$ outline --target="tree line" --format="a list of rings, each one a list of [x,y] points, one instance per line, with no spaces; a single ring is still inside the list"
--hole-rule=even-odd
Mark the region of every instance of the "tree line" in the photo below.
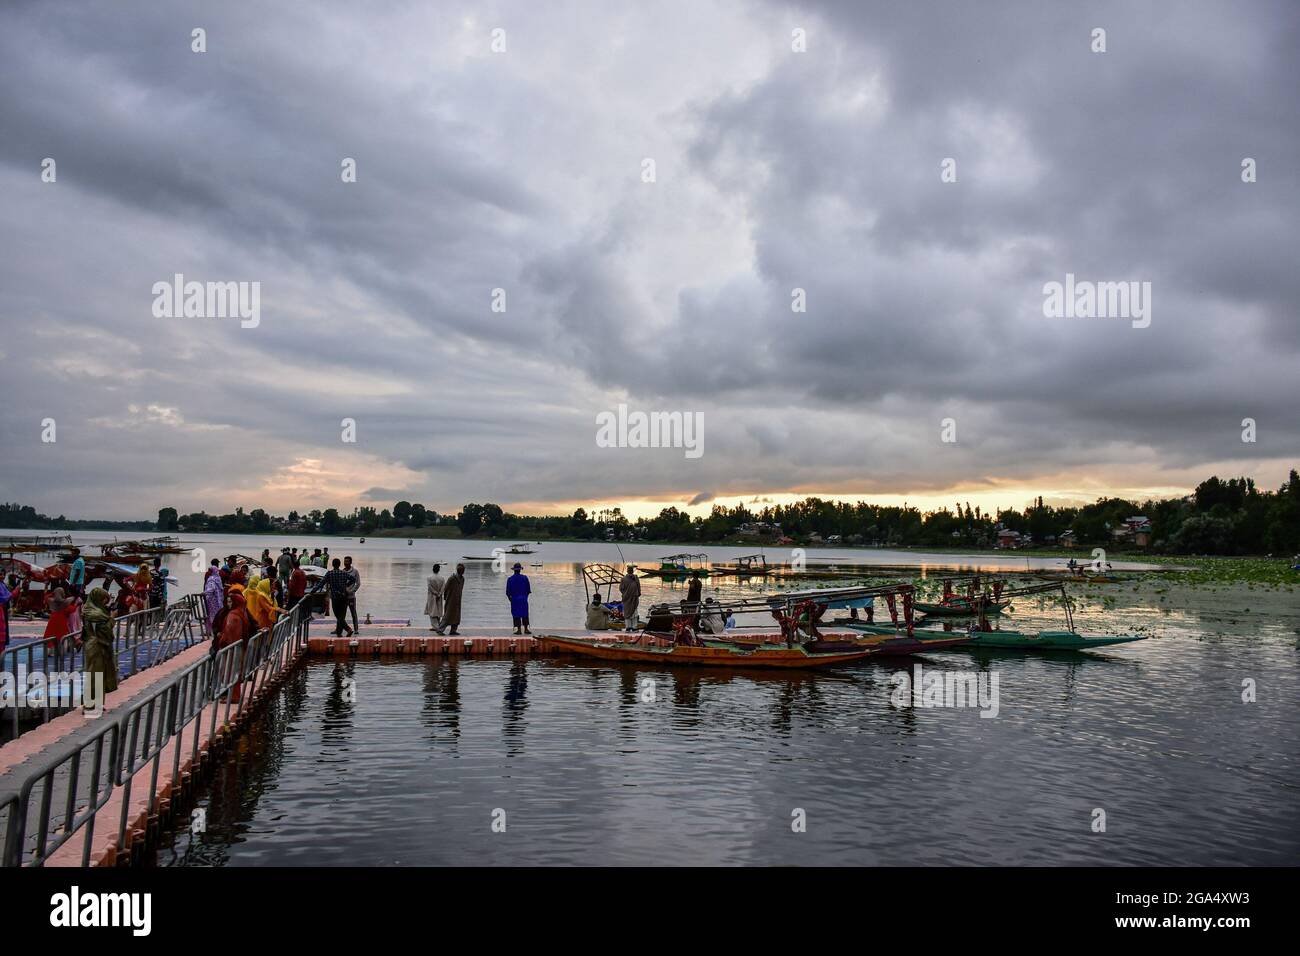
[[[45,517],[28,506],[0,505],[0,526],[14,528],[142,530],[165,532],[252,534],[305,532],[332,535],[363,535],[383,530],[454,526],[461,535],[522,539],[554,538],[682,543],[744,542],[771,543],[786,537],[800,544],[836,536],[842,543],[863,546],[992,548],[1001,529],[1027,535],[1036,546],[1057,543],[1068,530],[1079,545],[1114,547],[1112,530],[1139,515],[1150,520],[1150,551],[1181,554],[1293,554],[1300,550],[1300,476],[1293,470],[1277,491],[1259,490],[1252,478],[1207,478],[1185,497],[1142,501],[1106,497],[1082,507],[1054,507],[1037,498],[1022,510],[1009,509],[986,512],[965,502],[925,513],[911,506],[881,506],[862,501],[852,503],[811,497],[786,505],[713,507],[707,516],[693,516],[676,507],[666,507],[655,516],[631,520],[618,508],[540,516],[515,515],[492,503],[468,503],[453,514],[442,514],[417,502],[397,501],[392,508],[312,509],[277,517],[260,508],[212,516],[203,511],[181,515],[171,506],[160,510],[156,522],[98,522]]]

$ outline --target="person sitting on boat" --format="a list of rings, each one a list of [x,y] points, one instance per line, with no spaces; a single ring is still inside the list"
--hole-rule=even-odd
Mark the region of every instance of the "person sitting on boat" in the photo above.
[[[648,632],[672,634],[673,628],[673,616],[669,605],[653,605],[649,611],[648,619],[644,628]]]
[[[862,600],[860,606],[865,612],[865,621],[868,623],[874,623],[874,598],[869,597]],[[855,621],[864,620],[859,615],[859,605],[850,606],[850,620]]]
[[[595,592],[591,604],[587,607],[585,627],[589,630],[609,630],[609,613],[602,603],[600,592]]]
[[[723,634],[726,629],[726,623],[720,606],[715,601],[713,597],[708,597],[704,603],[699,619],[699,630],[705,633],[716,634]]]

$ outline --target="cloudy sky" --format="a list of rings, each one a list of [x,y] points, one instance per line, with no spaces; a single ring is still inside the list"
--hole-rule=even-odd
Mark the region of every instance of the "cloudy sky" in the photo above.
[[[1213,471],[1249,474],[1271,487],[1300,461],[1299,217],[1300,7],[1292,3],[852,3],[682,2],[286,4],[8,2],[0,7],[0,360],[6,394],[0,498],[74,516],[151,517],[158,510],[387,506],[402,497],[448,511],[471,499],[537,512],[619,502],[636,514],[666,506],[822,493],[891,502],[1023,505],[1035,493],[1056,501],[1181,493]],[[237,318],[155,317],[153,285],[179,272],[188,280],[260,282],[260,325],[244,329]],[[596,415],[619,406],[703,415],[703,451],[598,447]],[[1043,284],[1078,279],[1151,282],[1151,320],[1044,317]],[[1257,442],[1242,442],[1242,419],[1256,420]],[[356,442],[342,441],[342,419],[356,420]],[[1246,157],[1256,160],[1257,182],[1241,181]],[[206,30],[206,53],[192,51],[194,28]],[[944,159],[955,159],[956,182],[941,181]],[[343,159],[356,160],[356,182],[343,182]],[[806,312],[792,311],[793,289],[805,290]]]

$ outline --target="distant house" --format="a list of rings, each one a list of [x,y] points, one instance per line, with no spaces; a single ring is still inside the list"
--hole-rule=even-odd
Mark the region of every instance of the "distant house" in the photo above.
[[[1152,529],[1150,520],[1144,516],[1133,516],[1125,520],[1125,524],[1131,535],[1133,543],[1138,547],[1148,547],[1151,539]]]
[[[1071,530],[1066,530],[1058,537],[1058,544],[1064,548],[1072,548],[1077,547],[1078,542],[1075,533]]]
[[[779,523],[760,522],[743,522],[738,529],[738,535],[748,537],[781,536],[781,527]]]
[[[1022,537],[1019,532],[1009,529],[1000,529],[997,533],[997,548],[1012,549],[1019,547],[1022,542]]]
[[[840,535],[831,535],[826,538],[826,544],[840,544],[842,539]]]
[[[808,539],[811,542],[818,543],[822,542],[822,537],[819,532],[813,532],[809,534]]]

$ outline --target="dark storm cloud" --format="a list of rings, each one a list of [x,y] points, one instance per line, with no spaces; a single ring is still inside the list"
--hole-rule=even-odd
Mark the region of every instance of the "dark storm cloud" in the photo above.
[[[468,499],[533,502],[668,496],[700,505],[722,495],[785,490],[876,493],[939,490],[1072,473],[1158,486],[1217,461],[1279,463],[1300,451],[1296,245],[1297,131],[1292,108],[1300,19],[1292,4],[783,4],[501,6],[384,10],[332,2],[307,18],[290,6],[126,3],[109,8],[57,3],[10,3],[0,13],[0,320],[7,387],[25,409],[0,421],[8,457],[1,496],[72,514],[141,515],[169,502],[185,510],[283,502],[342,507],[404,496],[446,510]],[[173,275],[261,282],[262,325],[246,330],[233,320],[153,319],[150,286]],[[1072,272],[1082,279],[1151,281],[1153,324],[1043,318],[1042,285]],[[619,404],[704,414],[706,453],[594,446],[595,415]],[[1260,421],[1259,444],[1240,443],[1242,417]],[[494,26],[508,29],[508,53],[487,51]],[[1258,159],[1259,183],[1240,182],[1242,157]],[[957,445],[938,443],[944,417],[957,419]],[[58,183],[39,182],[43,157],[58,159]],[[39,442],[44,417],[59,421],[57,444]],[[808,30],[808,53],[790,52],[792,28]],[[1107,53],[1088,51],[1093,27],[1107,29]],[[358,160],[358,183],[340,182],[342,158]],[[193,27],[207,29],[208,53],[189,51]],[[957,159],[958,183],[939,182],[944,157]],[[645,156],[658,160],[657,182],[639,180]],[[806,290],[807,313],[791,312],[793,288]],[[507,312],[490,310],[495,288],[506,290]],[[356,443],[341,441],[344,419],[356,421]]]

